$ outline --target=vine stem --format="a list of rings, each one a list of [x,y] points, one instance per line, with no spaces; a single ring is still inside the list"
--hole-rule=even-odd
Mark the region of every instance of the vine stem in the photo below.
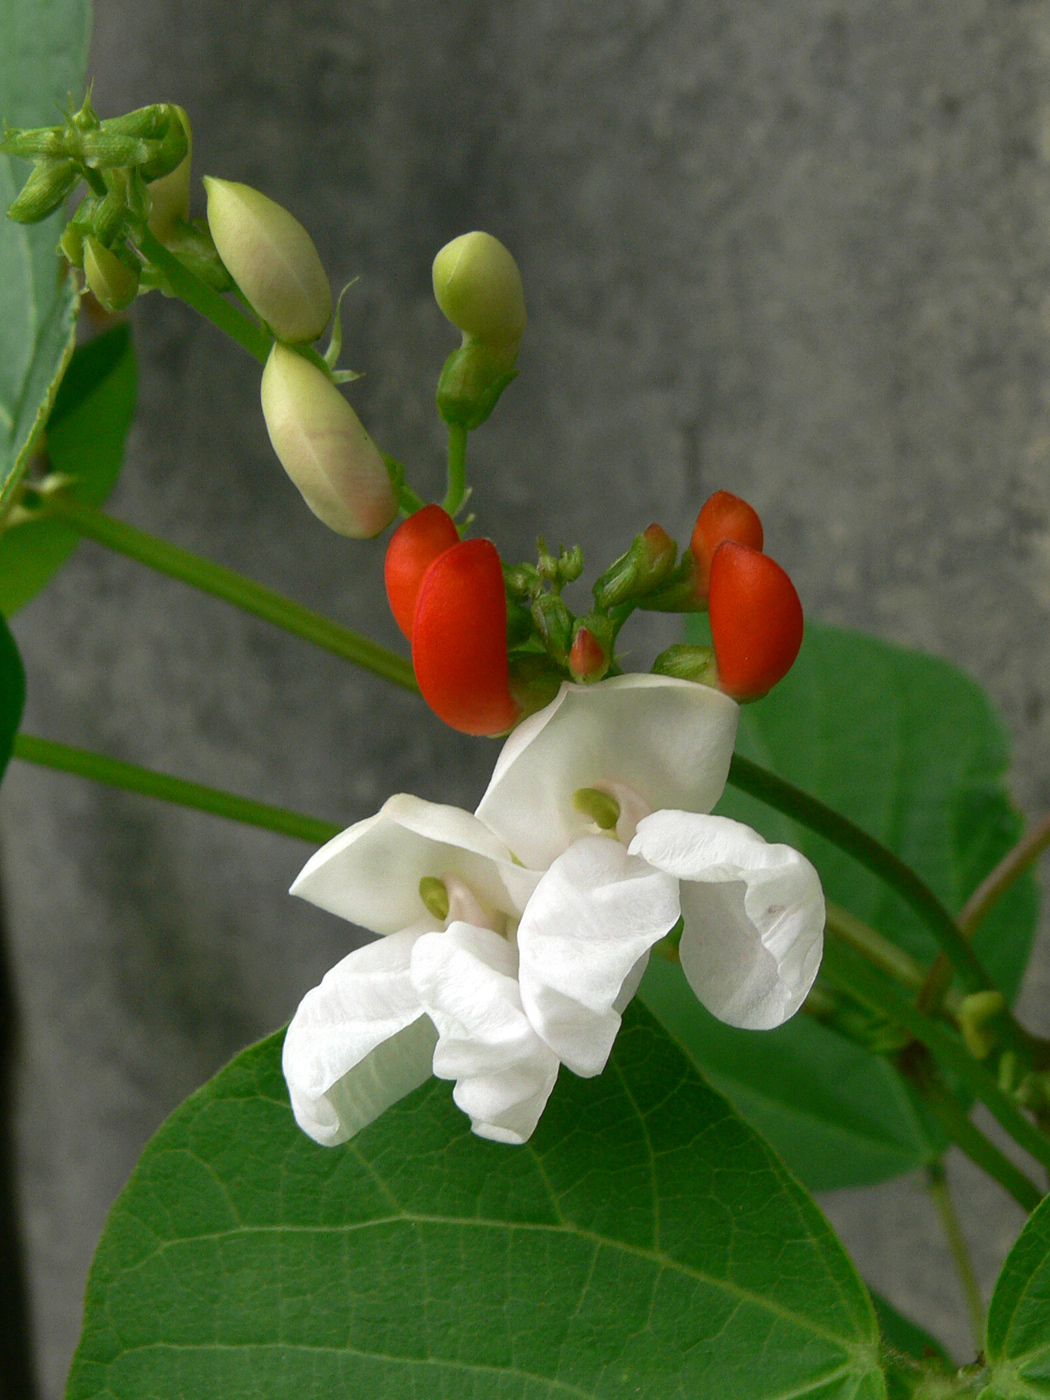
[[[877,876],[905,901],[929,929],[959,975],[968,992],[998,990],[949,911],[913,869],[864,830],[822,802],[740,755],[734,755],[730,766],[728,782],[791,817],[830,840]],[[1029,1064],[1032,1060],[1033,1047],[1030,1038],[1008,1010],[1004,1010],[996,1020],[1004,1040]]]
[[[319,846],[324,844],[342,829],[336,825],[282,808],[262,803],[89,751],[24,733],[15,736],[12,753],[18,759],[91,779],[98,782],[216,815],[292,837]]]
[[[1003,1090],[985,1067],[972,1057],[959,1037],[940,1023],[925,1015],[882,974],[852,949],[837,940],[829,940],[825,946],[821,974],[831,983],[869,1007],[887,1016],[928,1049],[940,1065],[957,1076],[971,1093],[984,1104],[1008,1134],[1046,1169],[1050,1170],[1050,1143]]]
[[[135,236],[134,240],[141,254],[163,275],[170,291],[232,338],[262,364],[266,364],[273,342],[272,337],[211,287],[191,272],[144,226]]]
[[[966,1303],[975,1350],[979,1353],[983,1350],[985,1322],[984,1305],[972,1260],[950,1192],[943,1165],[938,1164],[927,1167],[927,1187],[941,1223]]]
[[[960,911],[957,921],[965,939],[972,939],[978,927],[994,906],[1013,886],[1050,843],[1050,812],[1012,848],[973,892]],[[921,1010],[936,1012],[941,1004],[951,979],[951,965],[942,951],[935,960],[920,991],[918,1003]]]
[[[69,493],[56,492],[44,497],[44,511],[87,537],[156,570],[231,603],[317,645],[409,691],[419,692],[411,663],[390,650],[221,565],[205,559],[76,500]]]

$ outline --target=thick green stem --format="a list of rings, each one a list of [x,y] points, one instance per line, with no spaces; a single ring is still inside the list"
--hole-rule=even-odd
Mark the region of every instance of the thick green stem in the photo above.
[[[77,748],[25,734],[17,734],[14,741],[13,756],[28,762],[89,778],[96,781],[290,836],[320,846],[340,832],[338,826],[288,810],[236,796],[202,785]]]
[[[1004,1129],[1026,1151],[1050,1171],[1050,1144],[1010,1097],[1001,1090],[995,1078],[969,1053],[960,1037],[938,1022],[921,1013],[897,986],[850,948],[837,940],[829,940],[825,946],[821,975],[863,1004],[887,1016],[927,1048],[939,1063],[958,1077],[969,1091],[986,1106]]]
[[[82,535],[168,575],[225,600],[319,646],[410,691],[419,692],[410,662],[384,647],[220,565],[204,559],[75,500],[70,494],[60,492],[46,497],[44,508],[48,514],[77,530]]]
[[[984,1330],[985,1326],[984,1305],[976,1275],[965,1238],[950,1194],[943,1166],[938,1165],[927,1168],[927,1187],[940,1220],[966,1303],[975,1350],[980,1353],[984,1346]]]
[[[267,361],[273,342],[272,336],[246,316],[217,292],[185,267],[146,227],[134,239],[140,252],[163,276],[170,291],[227,334],[264,365]]]
[[[450,424],[448,428],[448,448],[447,491],[443,507],[449,515],[454,516],[463,504],[466,492],[466,454],[468,430],[462,424]]]
[[[995,985],[946,907],[911,868],[866,832],[822,802],[740,755],[734,755],[730,768],[729,782],[786,814],[836,844],[884,882],[906,902],[929,929],[960,976],[968,992],[996,990]],[[997,1023],[1004,1041],[1028,1064],[1032,1060],[1032,1043],[1008,1010],[1003,1012]]]

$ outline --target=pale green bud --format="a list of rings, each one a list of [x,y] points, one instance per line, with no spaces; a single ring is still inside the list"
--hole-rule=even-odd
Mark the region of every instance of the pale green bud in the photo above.
[[[83,255],[83,264],[87,285],[106,311],[115,312],[126,308],[136,296],[139,285],[139,275],[115,253],[90,235],[84,240]]]
[[[267,428],[275,452],[312,512],[335,532],[353,538],[370,538],[384,529],[398,511],[385,461],[348,402],[322,370],[290,347],[277,343],[272,349],[262,377],[261,400]]]
[[[29,177],[18,196],[8,209],[8,218],[21,223],[33,223],[42,220],[55,210],[66,198],[80,179],[80,175],[71,162],[64,160],[47,161],[38,164]]]
[[[171,172],[149,183],[148,190],[150,209],[148,224],[152,233],[163,243],[170,238],[178,221],[189,220],[192,149],[192,132],[188,116],[183,108],[174,106],[174,114],[186,137],[187,153],[178,166]]]
[[[527,324],[521,275],[513,256],[495,237],[477,230],[457,237],[439,251],[433,263],[433,288],[438,305],[448,320],[465,334],[495,346],[518,345]]]
[[[319,337],[332,315],[332,293],[316,248],[305,228],[286,210],[250,186],[205,176],[208,222],[219,256],[253,308],[279,339],[294,343],[309,343]]]

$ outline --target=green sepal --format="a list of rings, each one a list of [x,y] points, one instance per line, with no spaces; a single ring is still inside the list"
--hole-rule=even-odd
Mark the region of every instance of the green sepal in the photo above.
[[[717,665],[713,647],[681,643],[674,644],[656,657],[651,668],[653,673],[692,681],[711,686],[717,685]]]
[[[467,342],[448,357],[443,368],[437,391],[437,404],[440,415],[446,423],[473,431],[490,416],[504,390],[518,374],[516,369],[506,367],[506,357],[480,341]]]

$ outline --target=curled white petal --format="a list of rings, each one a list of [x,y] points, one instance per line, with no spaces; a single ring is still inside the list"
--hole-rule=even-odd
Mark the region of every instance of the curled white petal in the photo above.
[[[631,855],[614,839],[590,836],[579,839],[553,863],[539,883],[518,927],[519,975],[522,1003],[531,1022],[567,1067],[585,1078],[601,1073],[621,1024],[619,1012],[636,989],[650,948],[671,929],[679,917],[678,881]]]
[[[282,1064],[296,1121],[313,1140],[330,1147],[346,1141],[430,1076],[436,1032],[420,1004],[409,973],[412,949],[422,935],[410,928],[351,953],[327,973],[320,984],[304,997],[290,1024],[284,1042]]]
[[[532,869],[546,869],[576,838],[590,831],[588,818],[573,808],[573,792],[584,787],[628,788],[649,812],[668,807],[697,812],[710,812],[724,788],[734,744],[739,708],[733,700],[711,688],[670,677],[626,674],[587,687],[565,683],[552,703],[522,723],[506,741],[476,814]],[[620,831],[621,840],[633,833]]]
[[[493,931],[455,922],[448,929],[421,936],[412,952],[411,976],[417,995],[439,1033],[432,1066],[436,1076],[456,1081],[454,1101],[471,1119],[474,1133],[496,1141],[519,1144],[530,1138],[559,1073],[557,1057],[536,1033],[523,1009],[516,976],[515,948]]]
[[[519,916],[539,876],[515,864],[509,850],[480,820],[459,808],[431,803],[404,793],[391,797],[376,815],[350,827],[317,851],[294,881],[290,892],[375,933],[390,934],[428,917],[419,892],[420,878],[453,876],[462,880],[482,903],[513,917]]]
[[[753,1029],[773,1029],[801,1007],[819,968],[825,915],[824,898],[816,870],[800,853],[787,845],[771,844],[747,826],[729,819],[673,810],[656,812],[642,821],[630,849],[654,867],[678,878],[684,929],[679,947],[683,970],[694,992],[709,1011],[730,1025]]]

